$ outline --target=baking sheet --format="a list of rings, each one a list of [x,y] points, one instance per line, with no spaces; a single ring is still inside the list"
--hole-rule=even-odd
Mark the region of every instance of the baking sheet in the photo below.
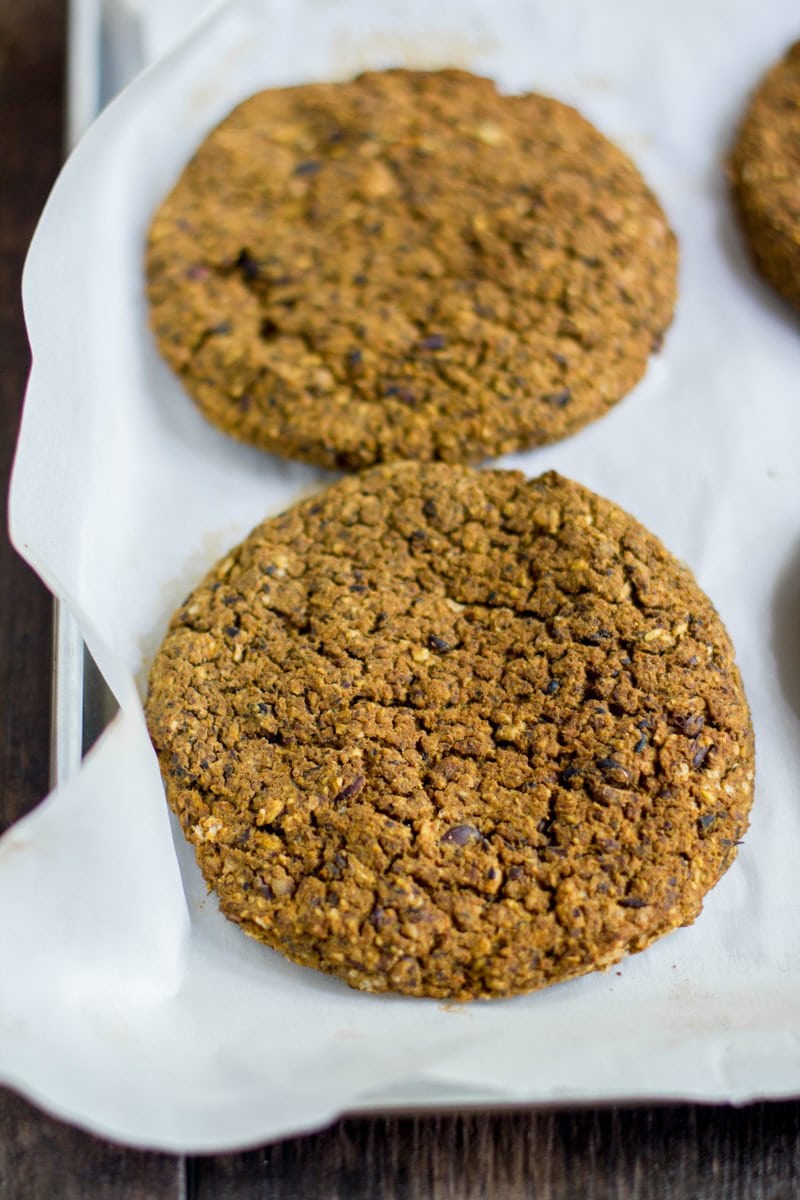
[[[10,501],[14,543],[73,612],[122,709],[78,775],[0,840],[0,1077],[64,1116],[126,1142],[189,1151],[230,1149],[318,1126],[343,1110],[429,1104],[571,1103],[678,1098],[733,1101],[800,1094],[800,812],[796,803],[800,747],[800,324],[751,272],[731,219],[721,164],[748,89],[798,32],[786,2],[752,3],[682,0],[657,13],[630,0],[592,6],[590,0],[412,3],[241,1],[224,8],[185,45],[134,83],[92,128],[69,162],[42,217],[26,270],[24,297],[34,359]],[[710,896],[701,919],[613,970],[513,1000],[463,1005],[361,995],[264,950],[218,916],[179,833],[174,840],[141,714],[139,690],[170,613],[204,570],[252,525],[333,476],[236,445],[206,426],[154,350],[146,326],[140,255],[151,212],[198,141],[238,100],[261,86],[349,76],[360,68],[459,65],[492,75],[507,90],[536,88],[575,104],[634,156],[659,195],[682,242],[681,294],[675,323],[643,383],[605,419],[562,444],[502,460],[531,474],[555,467],[630,509],[688,563],[717,604],[735,642],[756,724],[759,775],[753,822],[735,865]]]

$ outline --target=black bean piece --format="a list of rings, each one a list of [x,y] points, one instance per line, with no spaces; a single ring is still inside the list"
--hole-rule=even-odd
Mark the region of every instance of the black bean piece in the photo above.
[[[702,767],[712,748],[711,746],[698,746],[693,755],[692,763],[695,768],[698,768]]]
[[[354,797],[362,790],[365,784],[365,779],[363,775],[357,775],[353,781],[342,789],[334,798],[334,804]]]
[[[574,765],[570,764],[559,773],[559,781],[562,786],[568,787],[574,779],[582,777],[582,772],[580,768]]]
[[[566,406],[571,399],[571,388],[565,387],[556,392],[543,395],[542,397],[543,401],[557,408],[562,408]]]
[[[444,833],[440,840],[444,844],[450,844],[462,847],[482,840],[482,836],[479,830],[475,827],[468,824],[453,827]]]
[[[258,262],[247,250],[243,248],[236,262],[237,266],[240,270],[245,281],[251,281],[257,278],[260,273],[260,268]]]
[[[681,732],[690,737],[696,737],[704,727],[705,719],[701,713],[696,715],[689,715],[676,718],[674,724]]]
[[[384,389],[384,395],[393,397],[402,402],[411,406],[416,405],[416,395],[412,388],[397,384],[389,384]]]
[[[376,906],[370,914],[369,919],[370,923],[375,929],[379,930],[385,926],[388,922],[389,918],[383,909],[378,906]]]

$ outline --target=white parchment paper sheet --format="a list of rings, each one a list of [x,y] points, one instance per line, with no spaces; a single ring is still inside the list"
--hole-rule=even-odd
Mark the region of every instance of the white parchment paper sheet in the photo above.
[[[799,31],[794,3],[776,0],[674,0],[670,6],[584,0],[406,0],[402,3],[243,0],[221,11],[185,45],[134,83],[91,129],[65,168],[44,213],[27,265],[24,294],[34,360],[12,490],[12,527],[16,546],[71,608],[123,709],[78,776],[0,840],[0,1076],[57,1112],[120,1140],[190,1152],[232,1148],[322,1124],[342,1110],[408,1104],[566,1103],[655,1097],[739,1101],[800,1091],[800,323],[751,271],[732,220],[721,164],[749,89]],[[731,630],[755,718],[759,786],[751,829],[735,865],[709,897],[701,919],[614,970],[514,1000],[456,1006],[354,993],[253,943],[219,916],[179,835],[174,844],[137,692],[170,613],[206,568],[255,523],[321,483],[322,473],[238,446],[207,426],[153,350],[143,298],[142,248],[151,213],[202,136],[239,100],[261,86],[349,76],[362,67],[463,65],[492,76],[506,89],[540,89],[575,104],[633,155],[658,193],[681,240],[681,295],[674,325],[643,383],[606,418],[560,445],[504,460],[534,475],[553,466],[628,508],[690,564]]]

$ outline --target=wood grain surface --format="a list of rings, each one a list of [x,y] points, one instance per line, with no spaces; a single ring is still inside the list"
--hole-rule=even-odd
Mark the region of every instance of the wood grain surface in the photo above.
[[[0,1089],[0,1200],[479,1200],[575,1200],[784,1200],[800,1195],[800,1103],[760,1104],[739,1110],[693,1106],[572,1112],[437,1116],[415,1119],[346,1119],[325,1131],[244,1154],[190,1159],[121,1148],[48,1117],[11,1091]],[[29,360],[19,300],[19,280],[25,249],[59,163],[62,143],[65,16],[63,0],[0,0],[0,370],[0,476],[7,481]],[[46,792],[48,770],[51,602],[45,590],[13,553],[4,534],[0,542],[0,830],[31,809]]]
[[[243,1155],[196,1160],[190,1164],[189,1179],[191,1200],[298,1200],[312,1197],[339,1200],[574,1200],[769,1200],[798,1195],[797,1182],[800,1178],[800,1105],[758,1105],[741,1110],[689,1106],[576,1112],[448,1116],[407,1119],[344,1120],[326,1132]]]

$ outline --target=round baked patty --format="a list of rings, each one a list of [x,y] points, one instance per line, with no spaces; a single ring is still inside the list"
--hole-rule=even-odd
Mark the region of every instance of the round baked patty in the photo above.
[[[754,259],[763,276],[796,308],[800,310],[800,45],[800,41],[790,48],[783,60],[770,70],[752,97],[733,149],[730,173],[738,213]]]
[[[400,463],[348,478],[261,525],[213,570],[175,615],[152,670],[147,713],[170,801],[226,916],[294,961],[336,974],[358,989],[466,999],[523,992],[606,966],[698,915],[704,895],[731,862],[747,822],[753,783],[753,742],[748,710],[728,637],[711,603],[653,535],[613,504],[552,473],[530,482],[519,473]]]
[[[244,102],[208,136],[155,217],[148,237],[147,272],[152,325],[161,351],[206,416],[226,432],[270,451],[327,466],[354,468],[405,458],[471,461],[561,438],[601,415],[636,384],[671,320],[676,290],[676,242],[658,203],[629,159],[571,108],[540,95],[499,96],[491,82],[459,71],[397,71],[365,74],[351,82],[265,91]]]

